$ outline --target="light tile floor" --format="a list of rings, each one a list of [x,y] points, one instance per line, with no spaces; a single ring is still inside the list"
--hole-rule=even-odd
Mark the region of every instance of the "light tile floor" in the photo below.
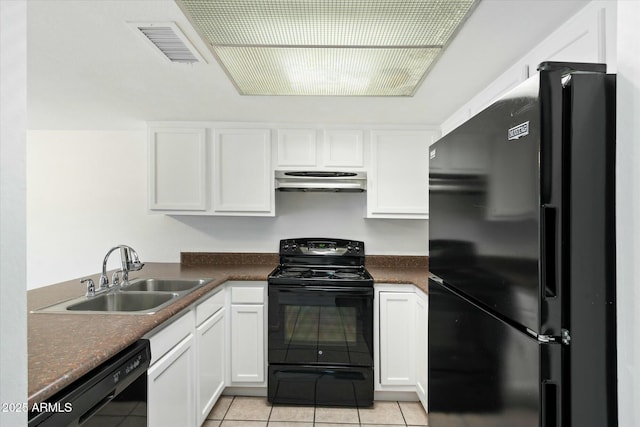
[[[256,427],[344,427],[364,426],[368,427],[391,426],[427,426],[427,415],[419,402],[376,401],[372,408],[342,408],[272,405],[263,397],[221,396],[209,415],[202,427],[233,427],[237,426]]]

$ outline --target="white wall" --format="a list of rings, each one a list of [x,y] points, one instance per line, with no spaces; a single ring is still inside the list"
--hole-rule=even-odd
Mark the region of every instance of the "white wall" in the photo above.
[[[26,425],[27,417],[23,407],[4,409],[5,404],[25,404],[27,395],[27,376],[26,271],[25,170],[26,88],[26,1],[2,1],[0,3],[0,280],[0,402],[4,408],[0,412],[0,426],[15,426]]]
[[[640,343],[640,232],[640,160],[640,70],[640,2],[629,0],[618,1],[618,26],[617,127],[617,302],[619,421],[619,427],[635,427],[640,426]]]
[[[147,144],[145,131],[29,131],[27,135],[27,242],[28,287],[33,288],[98,272],[105,254],[110,247],[122,243],[130,244],[137,250],[143,261],[179,262],[180,251],[239,252],[277,252],[279,239],[293,237],[334,237],[364,240],[368,254],[426,255],[428,251],[427,220],[396,220],[364,219],[366,195],[349,193],[276,193],[276,218],[167,216],[147,213]],[[115,256],[109,267],[116,267]]]

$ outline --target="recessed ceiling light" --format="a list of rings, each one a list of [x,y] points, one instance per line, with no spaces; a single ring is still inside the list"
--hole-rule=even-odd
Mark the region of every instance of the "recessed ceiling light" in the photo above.
[[[412,96],[439,55],[479,0],[176,0],[191,22],[206,42],[241,94],[248,95],[317,95],[340,96]]]

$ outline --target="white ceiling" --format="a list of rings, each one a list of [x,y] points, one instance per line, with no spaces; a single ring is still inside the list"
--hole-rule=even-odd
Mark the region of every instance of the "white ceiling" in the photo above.
[[[428,75],[413,98],[290,97],[255,97],[239,95],[214,58],[197,36],[176,4],[171,0],[28,0],[28,129],[121,129],[142,128],[146,120],[195,120],[328,123],[440,124],[466,101],[587,3],[583,0],[482,0],[463,27]],[[162,22],[175,21],[202,53],[208,63],[190,65],[170,63],[150,48],[127,23],[132,22]]]

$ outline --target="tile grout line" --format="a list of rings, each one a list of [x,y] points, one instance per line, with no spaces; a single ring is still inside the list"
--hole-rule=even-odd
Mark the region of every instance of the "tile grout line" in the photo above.
[[[396,401],[396,405],[397,405],[403,419],[405,427],[406,426],[408,426],[408,422],[407,422],[406,418],[399,401]]]
[[[225,411],[220,422],[220,426],[222,426],[222,425],[226,419],[228,413],[236,397],[237,396],[231,396],[231,401]]]

